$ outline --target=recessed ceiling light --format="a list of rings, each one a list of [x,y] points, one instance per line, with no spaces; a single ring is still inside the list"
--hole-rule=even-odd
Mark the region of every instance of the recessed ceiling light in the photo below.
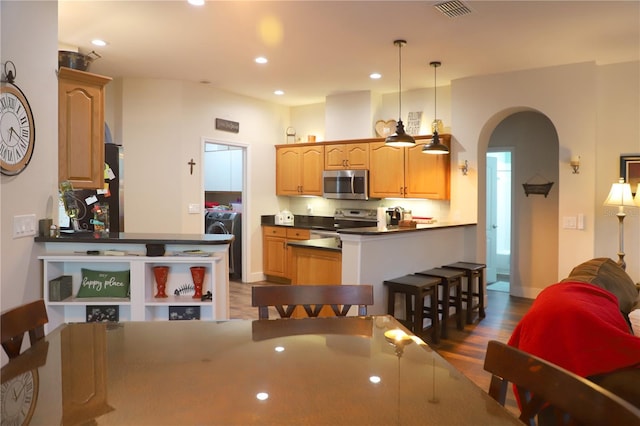
[[[379,73],[373,73],[368,76],[372,79],[379,79],[383,76]]]
[[[205,0],[188,0],[188,3],[194,6],[201,6],[205,4]]]
[[[264,57],[256,57],[255,60],[256,63],[260,64],[264,64],[268,63],[268,59]]]
[[[274,94],[279,96],[284,95],[284,91],[280,90],[276,90],[275,89]]]
[[[93,44],[93,45],[103,47],[107,45],[107,42],[103,40],[99,39],[95,39],[90,42]]]

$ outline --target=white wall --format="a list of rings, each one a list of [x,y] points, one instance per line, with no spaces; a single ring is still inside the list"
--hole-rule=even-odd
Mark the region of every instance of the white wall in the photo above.
[[[472,168],[484,170],[486,146],[493,130],[502,119],[516,111],[529,110],[539,111],[550,119],[557,131],[559,140],[558,179],[559,201],[557,229],[559,237],[557,279],[565,278],[574,266],[599,254],[616,259],[617,234],[615,221],[602,236],[596,240],[596,220],[602,213],[601,205],[608,190],[609,183],[617,173],[619,155],[625,151],[640,151],[637,118],[640,114],[637,102],[631,100],[634,95],[637,99],[639,74],[637,62],[632,64],[620,64],[601,68],[592,63],[586,63],[503,74],[465,78],[452,83],[452,126],[456,144],[472,158]],[[451,209],[454,217],[478,218],[478,232],[483,234],[486,219],[484,195],[486,185],[484,176],[472,173],[465,182],[463,191],[452,191]],[[640,242],[636,216],[635,230],[632,223],[625,230],[625,247],[629,260],[627,270],[637,281],[640,271],[639,252]],[[622,113],[622,118],[614,121],[619,127],[615,133],[621,137],[607,137],[612,115],[616,114],[609,107],[606,115],[599,114],[603,104],[612,107],[618,98],[627,110]],[[584,212],[586,225],[584,232],[561,229],[561,217]],[[582,167],[579,175],[572,175],[568,162],[572,154],[581,154]],[[532,276],[522,276],[523,286],[531,288],[546,285],[533,282]],[[485,256],[484,239],[479,235],[477,249],[480,260]],[[545,250],[544,244],[535,244],[530,252]],[[627,94],[622,94],[624,84],[629,85]],[[537,290],[530,291],[525,293],[533,298]],[[602,150],[610,151],[605,157]]]
[[[43,248],[34,242],[32,237],[12,239],[12,224],[14,215],[35,214],[36,220],[52,216],[55,204],[57,210],[57,160],[58,156],[57,129],[57,47],[57,3],[48,1],[1,1],[0,5],[1,33],[0,62],[13,61],[17,72],[15,83],[25,94],[33,112],[36,129],[35,147],[30,164],[21,174],[12,177],[0,176],[0,195],[0,256],[1,260],[0,283],[0,309],[4,310],[42,297],[41,267],[37,258]],[[2,362],[6,362],[6,356],[2,351]]]
[[[191,234],[203,233],[203,213],[189,214],[188,207],[192,202],[202,208],[204,201],[202,167],[204,163],[202,139],[247,144],[247,191],[243,207],[248,251],[245,261],[249,266],[249,280],[261,280],[262,258],[260,216],[281,210],[275,195],[275,145],[284,142],[285,130],[290,124],[288,108],[237,95],[201,84],[175,81],[140,79],[123,79],[120,105],[113,106],[122,110],[122,128],[115,128],[115,133],[122,134],[125,155],[124,164],[126,177],[125,192],[125,232],[157,232]],[[240,122],[238,133],[223,132],[215,129],[215,118]],[[188,163],[192,158],[197,163],[191,175]]]

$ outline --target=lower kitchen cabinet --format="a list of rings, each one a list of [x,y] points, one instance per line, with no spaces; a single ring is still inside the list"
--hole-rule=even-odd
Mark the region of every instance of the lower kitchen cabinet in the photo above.
[[[289,240],[308,240],[310,237],[310,229],[278,226],[263,226],[263,271],[267,278],[272,280],[289,282],[291,280],[290,267],[292,253],[291,248],[286,245]]]
[[[47,326],[47,332],[64,323],[87,321],[88,307],[107,313],[108,308],[116,308],[118,321],[148,321],[180,319],[196,316],[203,320],[228,320],[228,287],[224,277],[228,270],[224,261],[225,257],[219,254],[203,257],[161,256],[157,257],[139,256],[96,256],[79,254],[77,255],[50,255],[38,257],[43,263],[43,293],[49,319]],[[77,297],[82,279],[82,269],[111,272],[122,271],[129,271],[129,297]],[[203,301],[199,298],[193,298],[193,280],[190,268],[194,266],[204,267],[203,295],[211,290],[212,300]],[[50,288],[50,282],[62,276],[71,277],[71,296],[57,301]],[[153,269],[156,265],[169,267],[166,285],[167,298],[156,298],[157,286]]]

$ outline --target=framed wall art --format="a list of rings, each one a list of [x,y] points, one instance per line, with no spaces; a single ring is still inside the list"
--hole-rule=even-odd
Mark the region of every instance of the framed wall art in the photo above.
[[[635,194],[640,183],[640,154],[635,155],[628,155],[620,156],[620,177],[624,178],[625,182],[630,184],[632,193]]]

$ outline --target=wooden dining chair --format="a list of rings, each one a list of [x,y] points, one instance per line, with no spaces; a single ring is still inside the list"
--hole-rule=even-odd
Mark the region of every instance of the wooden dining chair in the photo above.
[[[9,358],[16,358],[20,353],[24,336],[28,331],[31,345],[33,345],[45,336],[44,325],[48,322],[48,318],[45,305],[44,300],[40,299],[14,308],[0,315],[0,334],[2,346]]]
[[[337,316],[346,316],[351,306],[358,305],[358,315],[363,316],[367,314],[367,305],[373,305],[373,285],[272,285],[268,286],[252,286],[252,307],[258,307],[259,319],[269,319],[269,307],[275,307],[281,318],[290,318],[297,306],[302,306],[308,317],[317,317],[324,306],[330,306],[333,313]]]
[[[556,425],[640,425],[640,410],[625,400],[596,384],[556,365],[506,344],[493,340],[488,343],[484,364],[484,369],[492,374],[489,390],[489,395],[504,406],[509,382],[514,384],[521,411],[520,420],[529,425],[535,425],[537,416],[544,409],[546,415],[548,407]]]

